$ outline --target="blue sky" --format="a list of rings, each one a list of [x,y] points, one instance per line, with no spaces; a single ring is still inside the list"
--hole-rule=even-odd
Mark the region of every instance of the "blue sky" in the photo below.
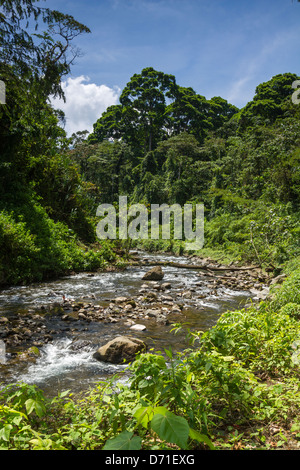
[[[290,0],[94,0],[85,1],[79,0],[46,0],[45,6],[70,14],[90,28],[92,33],[76,38],[75,44],[80,48],[82,55],[78,59],[64,85],[68,104],[59,106],[66,112],[68,133],[85,128],[91,130],[92,124],[110,104],[116,104],[121,91],[134,73],[139,73],[143,68],[151,66],[158,70],[175,75],[177,83],[182,86],[190,86],[198,93],[206,97],[221,96],[240,108],[253,98],[256,86],[280,73],[291,72],[300,75],[300,3]]]

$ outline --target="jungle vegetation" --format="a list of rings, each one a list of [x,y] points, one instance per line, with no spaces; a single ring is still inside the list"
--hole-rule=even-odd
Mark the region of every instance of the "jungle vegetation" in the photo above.
[[[254,260],[262,265],[266,262],[275,266],[298,254],[299,246],[299,124],[299,107],[292,102],[293,82],[299,78],[293,73],[280,74],[257,86],[253,100],[240,110],[221,97],[207,99],[190,88],[181,87],[174,76],[149,67],[133,75],[120,95],[119,104],[110,107],[99,117],[90,136],[85,129],[68,139],[63,128],[63,114],[50,105],[50,96],[63,96],[61,81],[69,72],[78,53],[73,43],[79,34],[89,34],[88,28],[69,16],[43,7],[31,0],[1,1],[0,22],[0,79],[6,84],[6,104],[0,106],[0,284],[24,283],[59,275],[72,270],[94,269],[114,259],[114,242],[96,240],[96,207],[101,203],[117,203],[119,195],[127,195],[130,202],[140,202],[146,204],[205,203],[205,249],[224,250],[241,260]],[[26,28],[27,22],[36,28],[36,33],[29,35]]]
[[[247,310],[227,312],[209,332],[191,332],[186,351],[177,357],[168,348],[160,354],[143,354],[131,365],[132,379],[128,386],[120,385],[116,394],[112,384],[103,384],[85,397],[72,397],[67,391],[50,401],[35,386],[7,386],[0,394],[0,449],[131,449],[221,449],[294,448],[299,444],[299,347],[300,131],[300,106],[292,101],[293,83],[300,78],[293,72],[281,73],[258,85],[252,100],[240,110],[221,97],[206,98],[191,88],[181,87],[174,76],[148,67],[132,76],[120,96],[119,104],[110,107],[99,117],[90,136],[84,129],[69,139],[63,128],[63,115],[50,105],[50,96],[63,96],[61,81],[69,72],[77,52],[73,44],[79,34],[89,34],[88,28],[68,15],[42,7],[33,0],[0,0],[0,79],[6,84],[6,103],[0,106],[0,285],[5,286],[48,279],[73,271],[96,270],[116,261],[117,242],[96,240],[96,207],[101,203],[117,204],[119,195],[127,195],[131,203],[140,202],[146,204],[205,203],[205,252],[226,254],[241,262],[252,262],[274,273],[284,270],[289,277],[271,299]],[[184,248],[173,240],[143,242],[145,249],[167,249],[182,253]],[[37,30],[30,36],[26,28],[28,21]]]

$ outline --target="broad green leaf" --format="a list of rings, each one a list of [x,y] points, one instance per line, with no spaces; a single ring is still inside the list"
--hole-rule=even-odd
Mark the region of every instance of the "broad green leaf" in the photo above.
[[[25,404],[27,413],[30,414],[34,411],[35,407],[35,400],[31,399],[27,399],[29,400],[26,400]]]
[[[190,438],[197,441],[198,442],[202,442],[208,445],[211,450],[214,450],[215,448],[213,444],[210,439],[206,435],[202,434],[195,430],[190,428],[189,435]]]
[[[154,415],[154,410],[152,406],[147,406],[149,407],[142,407],[137,410],[134,414],[134,416],[137,420],[138,421],[138,425],[140,424],[146,428],[148,427],[148,424],[152,419]]]
[[[35,411],[38,416],[41,417],[43,416],[45,412],[45,408],[44,404],[40,402],[30,398],[31,399],[26,400],[25,404],[27,413],[30,414],[34,411]]]
[[[160,414],[164,416],[165,414],[169,412],[167,408],[162,406],[158,406],[160,407],[155,407],[153,410],[154,414]]]
[[[108,440],[104,447],[103,446],[103,450],[140,450],[141,448],[141,442],[142,442],[141,438],[133,435],[133,433],[126,431],[124,431],[115,438]]]
[[[46,411],[44,404],[40,403],[41,402],[36,402],[35,407],[36,414],[40,417],[44,416],[44,415]]]
[[[51,439],[46,439],[36,438],[38,439],[33,439],[29,441],[32,446],[33,446],[33,450],[50,449],[52,443]]]
[[[23,413],[19,411],[13,409],[6,406],[1,407],[0,405],[0,412],[2,411],[12,416],[15,415],[16,418],[20,417],[23,418],[28,419],[26,415]]]
[[[13,427],[12,425],[8,424],[1,429],[0,430],[0,439],[1,439],[8,442],[10,437],[10,433]]]
[[[182,417],[177,416],[167,410],[164,414],[155,414],[151,422],[151,426],[153,430],[157,433],[159,437],[167,442],[177,444],[180,448],[185,449],[187,446],[187,442],[189,434],[189,426],[186,420]]]

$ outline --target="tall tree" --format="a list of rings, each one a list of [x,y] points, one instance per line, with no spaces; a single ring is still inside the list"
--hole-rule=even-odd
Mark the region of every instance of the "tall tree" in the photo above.
[[[212,127],[215,130],[221,127],[226,123],[229,122],[232,117],[239,112],[239,109],[235,106],[231,104],[226,100],[220,97],[214,97],[209,100],[210,112],[211,121]]]
[[[203,141],[207,130],[212,128],[212,125],[210,121],[210,109],[209,102],[202,96],[196,93],[192,88],[178,87],[175,94],[175,100],[168,106],[167,113],[169,120],[169,133],[172,135],[177,135],[183,132],[189,132],[194,135],[199,141]]]
[[[124,89],[120,97],[120,102],[126,110],[129,109],[134,111],[132,125],[136,127],[137,131],[142,139],[145,151],[151,151],[156,143],[163,137],[167,99],[174,99],[175,91],[177,88],[175,77],[155,70],[151,67],[145,69],[139,74],[134,75]]]
[[[49,213],[57,218],[70,219],[70,213],[78,203],[75,194],[80,185],[80,177],[73,168],[69,168],[62,155],[67,146],[64,130],[59,126],[60,113],[53,110],[48,99],[50,95],[64,96],[61,86],[61,78],[70,71],[71,64],[78,53],[71,42],[79,34],[89,32],[89,29],[70,16],[47,8],[41,8],[36,0],[0,0],[0,78],[6,83],[6,104],[0,107],[0,208],[15,209],[26,202],[30,204],[35,196],[42,197]],[[34,33],[28,34],[33,29]],[[80,209],[73,213],[79,213]]]
[[[286,104],[291,101],[292,91],[292,85],[295,80],[299,79],[296,74],[290,73],[276,75],[266,82],[262,83],[256,87],[254,98],[239,112],[237,116],[242,127],[244,127],[252,123],[259,121],[264,121],[268,120],[268,122],[273,123],[279,117],[284,115]]]
[[[120,104],[111,106],[104,112],[94,125],[93,133],[89,137],[89,143],[101,142],[105,139],[124,139],[143,158],[147,152],[154,150],[159,142],[181,133],[189,133],[194,135],[199,142],[203,142],[209,131],[220,127],[236,113],[238,109],[219,96],[208,100],[203,96],[198,94],[190,87],[182,87],[177,84],[174,76],[160,72],[149,67],[142,70],[140,74],[134,74],[122,92],[120,98]]]
[[[126,143],[130,144],[137,154],[144,155],[145,153],[154,149],[158,142],[166,136],[166,111],[169,100],[174,99],[177,86],[174,76],[157,71],[150,67],[142,70],[141,74],[134,74],[123,90],[120,97],[120,104],[109,107],[102,115],[94,125],[94,131],[89,137],[90,143],[100,142],[108,138],[118,139],[122,138]]]
[[[50,106],[48,100],[50,95],[64,96],[61,86],[61,78],[69,72],[71,65],[78,52],[72,45],[72,40],[79,34],[90,31],[87,27],[76,21],[73,17],[48,8],[41,8],[36,0],[0,0],[0,79],[6,83],[6,105],[0,107],[0,153],[2,161],[2,169],[8,169],[13,162],[19,164],[19,168],[11,168],[12,172],[19,171],[24,174],[29,156],[40,155],[54,150],[63,134],[62,130],[57,127],[58,115]],[[29,27],[36,32],[29,34]]]

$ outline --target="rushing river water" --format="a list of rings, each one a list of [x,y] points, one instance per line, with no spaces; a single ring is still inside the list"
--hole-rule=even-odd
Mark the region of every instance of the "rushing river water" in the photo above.
[[[191,290],[196,296],[184,298],[184,308],[181,315],[170,315],[170,325],[163,325],[147,320],[138,322],[146,326],[146,331],[131,331],[124,322],[111,323],[99,322],[92,322],[81,327],[63,328],[56,317],[48,318],[54,330],[59,327],[62,334],[41,348],[41,355],[35,363],[21,363],[16,366],[3,365],[0,369],[0,383],[24,382],[37,385],[47,393],[54,395],[63,390],[81,391],[87,389],[98,381],[105,380],[117,372],[124,371],[124,380],[126,380],[126,366],[103,363],[94,359],[93,354],[99,346],[119,335],[131,335],[144,340],[150,349],[157,351],[171,347],[176,352],[184,349],[187,345],[184,335],[176,336],[171,332],[172,322],[184,322],[191,330],[196,329],[204,331],[212,327],[223,312],[243,306],[251,294],[246,291],[235,291],[221,286],[217,291],[213,288],[209,279],[202,278],[198,270],[184,269],[166,265],[163,269],[165,275],[163,281],[171,284],[170,295]],[[100,305],[108,305],[111,300],[119,296],[137,297],[144,282],[141,277],[150,268],[145,266],[132,266],[121,272],[109,272],[90,275],[85,273],[67,277],[56,281],[6,289],[0,292],[0,315],[8,316],[21,312],[44,307],[56,301],[61,302],[63,296],[75,300],[91,301]],[[154,266],[156,260],[166,260],[187,263],[187,258],[167,255],[142,253],[142,256]],[[74,338],[80,347],[74,347]]]

